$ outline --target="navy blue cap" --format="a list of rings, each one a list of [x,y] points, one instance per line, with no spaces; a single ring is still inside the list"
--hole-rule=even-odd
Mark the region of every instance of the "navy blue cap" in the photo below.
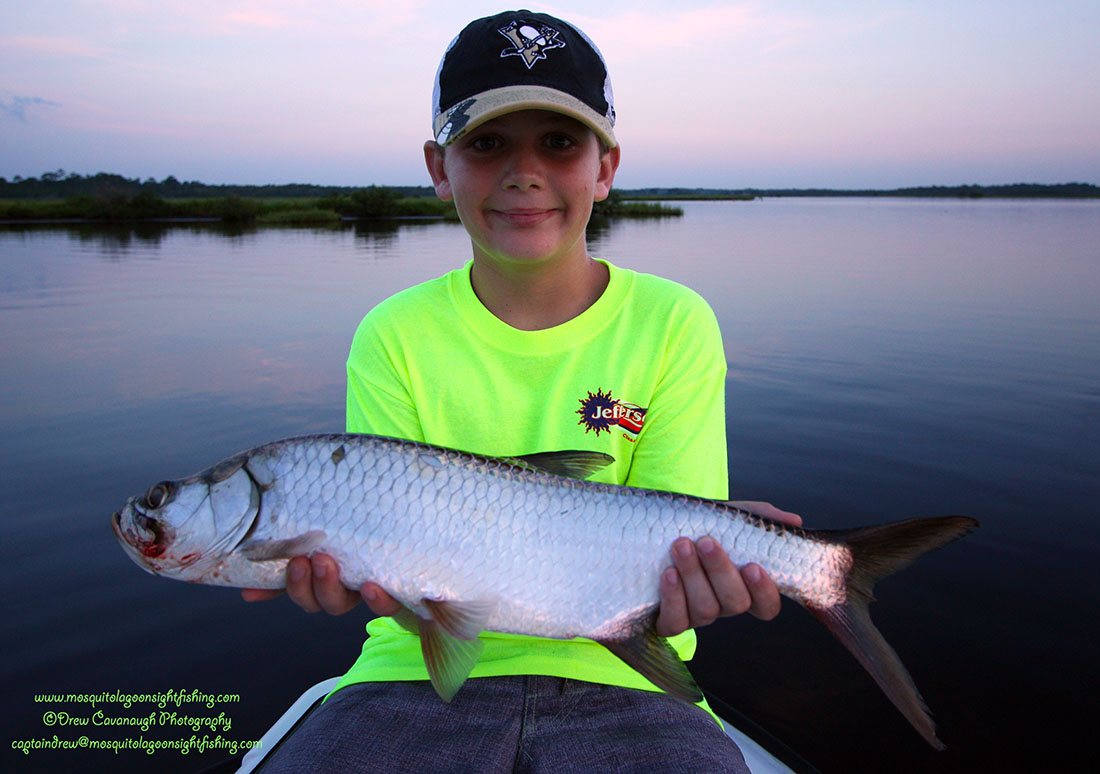
[[[545,109],[571,116],[589,126],[610,148],[617,145],[613,130],[615,119],[612,90],[606,64],[594,43],[575,26],[549,15],[519,9],[471,21],[448,46],[438,69],[433,94],[433,136],[444,146],[480,124],[504,114],[525,109]]]

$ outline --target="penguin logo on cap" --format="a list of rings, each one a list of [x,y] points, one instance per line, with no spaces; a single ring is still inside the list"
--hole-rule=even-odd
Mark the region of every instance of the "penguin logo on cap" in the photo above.
[[[509,40],[512,46],[501,51],[501,57],[514,56],[520,56],[530,70],[536,61],[547,58],[545,51],[566,46],[565,42],[559,39],[559,32],[550,26],[542,24],[537,26],[514,20],[511,24],[497,30]]]

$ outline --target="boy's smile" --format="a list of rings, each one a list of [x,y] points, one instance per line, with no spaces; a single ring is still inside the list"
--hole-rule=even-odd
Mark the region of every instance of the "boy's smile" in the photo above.
[[[585,125],[569,117],[545,110],[525,110],[502,115],[472,129],[444,149],[431,141],[425,145],[425,156],[439,197],[453,200],[473,244],[475,264],[488,259],[502,269],[507,265],[568,261],[587,258],[584,234],[593,202],[607,197],[620,156],[617,147],[602,154],[596,135]]]

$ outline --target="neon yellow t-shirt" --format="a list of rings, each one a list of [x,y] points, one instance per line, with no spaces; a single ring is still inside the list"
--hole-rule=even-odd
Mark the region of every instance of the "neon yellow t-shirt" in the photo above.
[[[590,480],[686,493],[721,500],[728,498],[724,408],[725,360],[717,321],[704,299],[678,283],[609,265],[610,281],[600,299],[578,317],[551,329],[527,332],[511,327],[490,313],[473,294],[469,265],[390,297],[368,313],[355,334],[348,361],[347,430],[409,439],[498,457],[571,449],[601,451],[616,460]],[[540,674],[650,690],[659,689],[604,648],[588,639],[559,640],[484,632],[484,650],[470,677]],[[387,617],[369,621],[362,653],[337,687],[368,681],[428,680],[418,638]],[[695,634],[691,630],[669,640],[686,661],[694,654]]]

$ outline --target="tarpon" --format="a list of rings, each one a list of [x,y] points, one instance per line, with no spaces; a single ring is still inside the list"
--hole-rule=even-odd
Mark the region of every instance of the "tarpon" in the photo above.
[[[754,561],[765,569],[783,594],[807,608],[844,643],[922,736],[942,750],[929,713],[905,667],[869,619],[868,604],[876,581],[978,526],[977,520],[962,516],[943,516],[840,531],[805,530],[767,520],[726,503],[673,493],[582,481],[614,459],[598,452],[574,451],[495,458],[380,436],[337,434],[291,438],[239,453],[189,478],[159,482],[143,495],[131,497],[111,523],[128,556],[149,572],[191,582],[246,588],[283,588],[287,561],[294,556],[327,553],[338,562],[342,584],[355,590],[368,580],[378,583],[412,612],[401,621],[419,634],[432,685],[448,701],[464,683],[480,652],[479,632],[487,630],[556,638],[587,637],[602,644],[661,689],[685,701],[698,702],[702,695],[682,661],[655,629],[660,574],[669,564],[669,547],[678,537],[714,537],[739,567]]]

